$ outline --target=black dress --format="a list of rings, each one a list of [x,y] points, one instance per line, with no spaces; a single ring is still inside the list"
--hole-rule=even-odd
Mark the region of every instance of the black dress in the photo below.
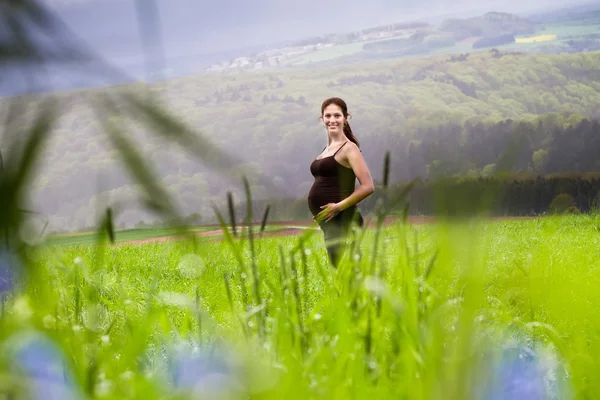
[[[314,182],[308,194],[308,205],[313,217],[322,211],[321,207],[329,203],[337,203],[354,193],[356,177],[353,170],[340,164],[334,157],[347,142],[345,142],[333,155],[319,159],[315,159],[310,166],[310,171],[314,178]],[[347,233],[353,222],[360,226],[365,224],[356,204],[342,211],[329,221],[318,222],[325,235],[325,241],[340,239]],[[336,266],[338,260],[340,247],[337,243],[327,244],[327,251],[332,261]]]

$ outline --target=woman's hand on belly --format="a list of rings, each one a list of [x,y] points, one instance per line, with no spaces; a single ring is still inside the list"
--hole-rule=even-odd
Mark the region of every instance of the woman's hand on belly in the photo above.
[[[319,222],[328,222],[337,215],[341,211],[341,207],[336,203],[329,203],[320,207],[323,210],[317,214],[316,219]]]

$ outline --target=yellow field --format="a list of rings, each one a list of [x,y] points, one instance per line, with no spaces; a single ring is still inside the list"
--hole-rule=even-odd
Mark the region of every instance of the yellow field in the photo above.
[[[542,35],[534,36],[530,37],[518,38],[515,39],[516,43],[530,43],[548,41],[556,39],[557,36],[553,34],[545,34],[547,35]]]

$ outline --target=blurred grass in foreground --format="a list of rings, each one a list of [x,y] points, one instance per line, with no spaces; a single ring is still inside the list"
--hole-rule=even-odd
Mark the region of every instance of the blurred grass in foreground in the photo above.
[[[101,252],[91,246],[41,247],[30,255],[36,271],[23,291],[4,303],[1,339],[20,338],[27,329],[42,332],[59,344],[82,392],[96,398],[169,398],[180,390],[232,392],[230,398],[412,398],[502,398],[482,395],[493,387],[491,377],[505,378],[534,398],[571,398],[595,397],[599,389],[593,378],[600,363],[598,337],[600,319],[594,311],[600,306],[596,266],[600,264],[600,254],[590,251],[600,243],[598,216],[566,216],[524,221],[497,222],[471,221],[414,226],[400,224],[380,231],[381,246],[386,246],[376,264],[376,272],[385,263],[386,273],[379,278],[369,273],[374,231],[367,232],[362,242],[363,260],[357,264],[348,262],[336,271],[327,268],[325,252],[318,236],[307,237],[303,254],[294,253],[299,237],[259,239],[255,240],[255,260],[262,303],[255,303],[249,269],[239,270],[238,257],[249,267],[250,253],[247,240],[196,245],[186,242],[102,248]],[[5,352],[3,372],[8,377],[14,366]]]

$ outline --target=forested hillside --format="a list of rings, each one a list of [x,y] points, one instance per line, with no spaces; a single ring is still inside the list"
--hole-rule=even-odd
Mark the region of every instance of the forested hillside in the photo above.
[[[312,181],[308,166],[326,143],[325,133],[318,120],[322,99],[334,95],[343,97],[348,103],[352,117],[351,123],[375,178],[380,179],[385,150],[392,153],[391,179],[395,182],[437,174],[478,176],[496,170],[501,149],[511,140],[522,137],[519,156],[511,165],[512,169],[542,173],[576,170],[597,170],[600,166],[595,160],[598,124],[583,119],[600,118],[600,52],[556,55],[514,54],[493,50],[488,52],[291,71],[252,72],[236,75],[201,75],[182,78],[154,85],[152,89],[163,99],[173,113],[208,136],[218,145],[241,160],[239,170],[249,174],[255,197],[262,198],[286,194],[300,198],[306,194]],[[65,113],[49,147],[36,182],[36,208],[51,216],[51,229],[79,229],[96,223],[95,207],[99,200],[132,197],[136,191],[130,180],[120,169],[89,103],[100,91],[89,90],[59,93]],[[239,191],[241,183],[224,180],[222,176],[206,169],[181,148],[157,139],[139,125],[122,125],[135,138],[139,151],[149,159],[186,214],[199,213],[204,218],[212,218],[211,202],[222,202],[229,190]],[[121,215],[120,221],[131,225],[148,217],[134,209]],[[113,93],[140,90],[135,84],[111,89]],[[258,184],[257,175],[268,179],[276,190]],[[26,104],[34,100],[25,96],[20,100]]]

